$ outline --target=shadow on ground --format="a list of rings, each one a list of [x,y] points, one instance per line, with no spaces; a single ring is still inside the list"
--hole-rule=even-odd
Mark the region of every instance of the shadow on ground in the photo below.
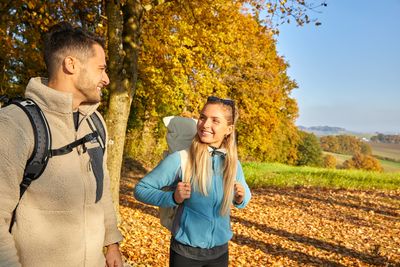
[[[245,216],[238,216],[234,213],[231,218],[233,224],[239,224],[241,229],[248,229],[257,230],[268,236],[274,236],[285,242],[281,243],[262,239],[257,239],[253,236],[234,231],[232,242],[239,246],[251,248],[263,252],[265,257],[278,258],[286,258],[299,265],[316,266],[349,266],[340,259],[346,258],[353,266],[400,266],[399,255],[393,260],[384,255],[380,250],[385,243],[376,246],[367,251],[360,251],[352,246],[347,245],[355,240],[343,240],[338,243],[332,240],[324,240],[303,234],[295,233],[279,227],[274,227],[268,224],[257,222],[257,216],[249,219]],[[365,218],[359,213],[374,213],[380,216],[378,220],[384,220],[394,227],[393,232],[386,235],[393,240],[400,231],[399,226],[400,219],[399,212],[400,207],[395,204],[375,202],[365,197],[366,193],[361,191],[347,194],[345,190],[336,190],[312,188],[268,188],[252,190],[253,197],[252,204],[269,206],[279,211],[279,205],[285,206],[289,201],[298,208],[316,217],[325,216],[326,220],[335,221],[339,224],[353,225],[355,227],[382,228],[378,221]],[[149,171],[137,162],[129,159],[125,166],[132,166],[132,169],[126,169],[121,180],[121,190],[120,205],[130,208],[152,216],[154,220],[158,220],[158,208],[137,202],[132,196],[134,185]],[[372,192],[374,198],[389,198],[395,202],[399,195],[389,195],[384,192]],[[347,214],[339,214],[336,209],[338,207],[345,209]],[[287,246],[287,242],[293,243],[293,248]],[[398,241],[389,244],[389,246],[396,246]],[[312,253],[306,253],[312,246]],[[327,211],[326,207],[331,207],[332,211]],[[324,209],[318,209],[322,205]],[[299,250],[299,246],[305,248]],[[271,199],[278,200],[272,202]],[[310,208],[310,204],[315,206]]]

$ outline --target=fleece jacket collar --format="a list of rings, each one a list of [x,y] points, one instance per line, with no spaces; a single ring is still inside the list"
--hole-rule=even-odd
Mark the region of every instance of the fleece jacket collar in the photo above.
[[[225,157],[227,152],[225,148],[217,148],[212,146],[208,146],[208,150],[211,155],[212,156],[216,155],[220,155]]]
[[[73,97],[72,93],[65,92],[61,92],[47,86],[48,82],[47,78],[37,77],[35,78],[31,78],[27,86],[25,94],[26,98],[30,98],[31,99],[40,105],[42,109],[53,112],[57,112],[63,114],[72,114],[73,102]],[[99,105],[99,103],[95,104],[83,104],[79,106],[79,112],[84,116],[92,114],[96,110]]]

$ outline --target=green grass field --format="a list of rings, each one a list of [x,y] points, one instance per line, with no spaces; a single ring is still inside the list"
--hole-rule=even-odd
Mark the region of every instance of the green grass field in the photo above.
[[[333,188],[358,189],[400,189],[400,173],[383,173],[354,170],[343,170],[307,167],[302,167],[292,166],[276,163],[243,163],[243,167],[247,182],[253,188],[269,186],[293,187],[298,186],[306,186]]]
[[[396,162],[388,160],[385,160],[379,159],[380,162],[382,167],[383,167],[385,172],[392,172],[396,173],[397,172],[400,176],[400,162]]]

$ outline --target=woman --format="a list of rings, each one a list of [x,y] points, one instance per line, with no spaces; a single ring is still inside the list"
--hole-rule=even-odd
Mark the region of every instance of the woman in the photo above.
[[[230,210],[232,203],[239,208],[244,208],[251,198],[250,190],[245,181],[242,168],[237,156],[237,149],[235,139],[235,127],[238,117],[238,113],[233,100],[217,98],[212,96],[208,98],[206,103],[201,112],[197,125],[197,132],[188,151],[188,158],[185,170],[180,170],[180,153],[176,152],[167,157],[151,172],[144,177],[137,185],[135,189],[135,196],[138,200],[148,204],[164,207],[171,207],[180,205],[184,208],[175,217],[178,227],[173,230],[170,247],[170,266],[228,266],[228,242],[232,236],[230,224]],[[162,188],[174,184],[177,173],[184,173],[184,177],[190,177],[190,182],[178,182],[174,191],[163,191]]]

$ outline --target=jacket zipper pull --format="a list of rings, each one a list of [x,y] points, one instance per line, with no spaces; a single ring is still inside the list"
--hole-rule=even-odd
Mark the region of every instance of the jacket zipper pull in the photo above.
[[[88,162],[88,172],[91,172],[92,170],[92,159],[90,158]]]

